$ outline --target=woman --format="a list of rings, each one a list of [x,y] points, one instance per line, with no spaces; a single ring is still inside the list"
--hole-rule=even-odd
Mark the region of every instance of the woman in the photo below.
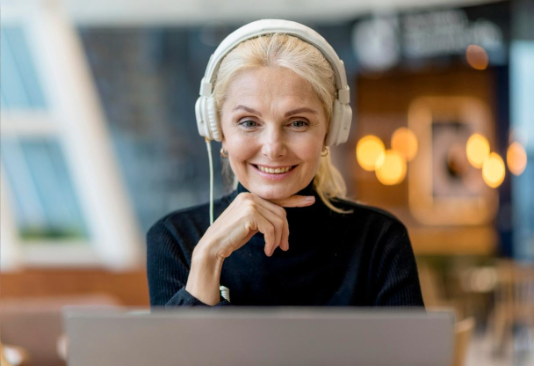
[[[339,87],[340,79],[346,78],[341,61],[331,62],[332,54],[323,50],[330,45],[314,46],[325,40],[310,29],[294,22],[263,20],[249,25],[247,38],[230,47],[215,72],[213,91],[203,92],[211,101],[205,102],[215,131],[202,135],[221,139],[221,154],[235,175],[237,186],[232,193],[214,202],[215,220],[211,226],[208,220],[209,205],[205,204],[173,212],[159,220],[147,233],[147,269],[151,306],[211,305],[236,305],[423,306],[415,260],[406,229],[400,221],[386,211],[345,200],[346,188],[341,176],[330,161],[327,145],[344,142],[349,130],[340,132],[340,113],[350,122],[350,107],[339,103],[343,90]],[[277,21],[277,29],[298,28],[306,33],[300,38],[283,31],[267,33],[263,27]],[[220,298],[219,285],[229,288],[230,301]],[[197,103],[199,131],[203,128]]]

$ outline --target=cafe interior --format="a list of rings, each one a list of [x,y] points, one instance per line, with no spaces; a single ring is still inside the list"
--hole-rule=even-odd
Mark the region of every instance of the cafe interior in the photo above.
[[[66,365],[68,344],[61,317],[64,306],[150,307],[146,271],[146,232],[160,217],[174,210],[209,202],[209,171],[206,147],[196,128],[194,107],[205,66],[219,43],[235,29],[255,19],[276,18],[298,21],[320,32],[345,63],[354,120],[347,143],[331,148],[332,160],[347,182],[348,198],[361,204],[379,207],[398,217],[406,225],[417,263],[426,310],[446,308],[455,311],[454,365],[479,366],[534,365],[534,24],[534,1],[524,0],[496,1],[472,0],[363,0],[356,2],[333,0],[327,4],[311,0],[282,2],[241,1],[93,0],[19,0],[1,2],[1,213],[0,312],[2,365]],[[218,143],[214,142],[215,198],[231,192],[232,186],[223,176]]]

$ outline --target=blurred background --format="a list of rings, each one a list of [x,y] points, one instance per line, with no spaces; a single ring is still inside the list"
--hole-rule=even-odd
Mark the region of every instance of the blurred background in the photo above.
[[[194,105],[209,57],[223,38],[245,23],[262,18],[292,19],[314,28],[329,41],[344,62],[351,90],[354,122],[348,143],[332,149],[333,160],[348,182],[349,198],[390,211],[406,223],[418,263],[423,295],[428,308],[452,307],[457,313],[455,365],[534,365],[534,0],[491,1],[451,0],[264,1],[74,0],[4,0],[1,5],[1,338],[11,363],[30,365],[64,365],[65,349],[60,311],[64,305],[149,306],[145,266],[145,233],[164,213],[209,201],[209,173],[206,147],[196,128]],[[222,180],[218,143],[213,143],[215,170],[215,198],[231,190]]]

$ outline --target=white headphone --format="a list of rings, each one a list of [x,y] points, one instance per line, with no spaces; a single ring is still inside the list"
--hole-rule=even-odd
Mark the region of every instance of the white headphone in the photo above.
[[[195,111],[199,134],[209,140],[222,141],[221,127],[217,115],[213,93],[213,81],[223,58],[240,43],[249,39],[263,35],[275,33],[282,33],[297,37],[314,46],[324,55],[331,65],[334,71],[338,95],[334,102],[333,111],[326,142],[327,146],[334,146],[346,142],[349,135],[352,118],[352,111],[350,105],[350,89],[348,85],[343,61],[339,59],[336,53],[330,45],[322,36],[312,29],[299,23],[291,21],[274,19],[264,19],[247,24],[233,32],[224,39],[211,56],[204,76],[201,82],[200,95],[195,106]]]
[[[320,35],[310,28],[292,21],[273,19],[266,19],[250,23],[238,29],[225,38],[210,57],[205,75],[201,81],[200,94],[195,106],[195,110],[199,134],[205,138],[208,152],[210,171],[210,223],[213,224],[213,162],[211,148],[211,140],[222,141],[221,127],[217,115],[213,93],[213,82],[221,61],[226,55],[240,43],[249,39],[263,35],[275,33],[283,33],[297,37],[314,46],[322,53],[332,66],[335,76],[335,80],[338,94],[334,102],[332,116],[326,141],[326,145],[333,146],[346,142],[349,135],[352,118],[352,111],[350,105],[350,91],[347,81],[344,65],[328,42]]]
[[[204,76],[201,82],[200,95],[195,105],[195,110],[198,129],[201,136],[205,137],[209,157],[210,171],[210,223],[213,224],[213,164],[210,140],[222,141],[221,127],[217,115],[213,93],[213,82],[221,61],[226,55],[240,43],[249,39],[263,35],[275,33],[283,33],[297,37],[314,46],[324,55],[331,65],[334,71],[338,94],[334,102],[332,116],[326,141],[326,145],[333,146],[346,142],[349,135],[352,118],[352,111],[350,105],[350,90],[347,83],[344,65],[328,42],[320,35],[310,28],[292,21],[272,19],[266,19],[250,23],[238,29],[225,38],[211,56]],[[229,301],[229,291],[225,286],[220,286],[221,296]]]

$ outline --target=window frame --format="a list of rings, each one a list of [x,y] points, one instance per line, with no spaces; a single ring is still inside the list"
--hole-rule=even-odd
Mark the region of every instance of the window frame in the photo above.
[[[144,261],[142,236],[113,152],[107,124],[81,42],[74,27],[61,7],[52,3],[34,2],[26,5],[24,9],[13,4],[2,5],[1,20],[3,26],[21,26],[25,34],[29,50],[33,57],[37,78],[49,106],[44,110],[9,109],[0,111],[2,137],[51,136],[58,139],[89,234],[88,240],[61,240],[61,245],[55,240],[22,240],[12,210],[13,199],[4,167],[0,163],[1,203],[1,272],[33,267],[106,267],[113,270],[126,270],[139,267]]]

